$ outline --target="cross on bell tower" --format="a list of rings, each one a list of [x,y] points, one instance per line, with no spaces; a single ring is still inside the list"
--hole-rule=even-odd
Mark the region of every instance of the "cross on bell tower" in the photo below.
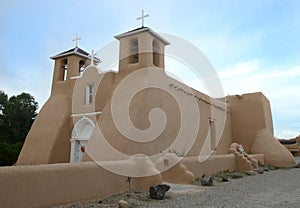
[[[114,37],[120,41],[119,64],[119,72],[127,73],[136,70],[149,67],[155,67],[158,69],[164,69],[164,50],[165,46],[170,44],[169,42],[157,33],[149,28],[144,26],[144,19],[150,16],[148,14],[144,15],[144,10],[142,10],[142,15],[136,19],[142,21],[142,27],[123,33]]]
[[[144,15],[144,11],[142,8],[142,13],[141,17],[139,17],[135,20],[142,20],[142,27],[144,27],[144,19],[150,16],[149,15],[149,14]]]
[[[60,86],[62,82],[69,83],[73,78],[74,77],[78,77],[84,69],[86,66],[85,62],[89,59],[89,53],[78,47],[78,41],[82,39],[78,35],[78,33],[76,33],[76,37],[71,41],[75,41],[76,46],[75,47],[71,49],[58,54],[51,57],[55,62],[54,70],[53,74],[52,89],[51,93],[55,92],[60,90]],[[93,57],[95,64],[97,60],[97,58],[96,57]]]
[[[71,40],[74,41],[75,41],[76,45],[77,48],[78,46],[78,41],[82,39],[81,37],[78,37],[78,33],[76,33],[76,35],[75,39]]]

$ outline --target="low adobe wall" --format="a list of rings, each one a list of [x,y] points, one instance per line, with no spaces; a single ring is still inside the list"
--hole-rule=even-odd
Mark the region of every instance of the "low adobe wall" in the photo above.
[[[182,162],[187,168],[187,169],[193,173],[195,178],[200,178],[204,175],[208,176],[209,175],[215,174],[221,171],[237,171],[238,169],[235,155],[233,154],[228,154],[224,155],[212,155],[206,160],[202,162],[199,161],[199,157],[185,157]],[[264,164],[264,155],[262,154],[253,154],[249,155],[250,158],[258,160],[262,164]]]
[[[82,162],[84,163],[62,164],[24,166],[2,167],[0,169],[0,208],[12,207],[16,208],[20,207],[24,208],[43,207],[49,207],[58,205],[85,201],[102,199],[108,196],[128,190],[127,177],[114,174],[104,169],[93,162]],[[132,178],[132,188],[142,188],[143,182],[148,186],[157,183],[161,183],[161,175],[155,175],[157,176],[142,178]]]
[[[248,156],[253,159],[257,160],[259,164],[264,165],[264,154],[249,154]]]
[[[230,171],[234,171],[237,169],[236,164],[236,159],[234,155],[235,154],[227,154],[225,155],[212,155],[206,160],[202,162],[199,161],[199,157],[187,157],[183,159],[183,163],[187,168],[189,170],[194,174],[195,178],[200,178],[204,175],[211,175],[221,171],[227,170]]]

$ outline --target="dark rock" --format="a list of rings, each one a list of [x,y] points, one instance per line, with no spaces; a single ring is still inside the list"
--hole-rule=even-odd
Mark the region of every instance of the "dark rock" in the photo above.
[[[241,173],[237,172],[236,172],[232,174],[232,179],[244,178],[243,177],[243,175]]]
[[[300,168],[300,163],[299,163],[295,165],[295,168]]]
[[[264,172],[264,171],[260,169],[258,170],[257,171],[258,174],[263,174]]]
[[[150,198],[160,200],[164,199],[165,195],[165,194],[170,188],[170,186],[166,184],[158,184],[160,185],[152,186],[151,186],[149,190],[150,196]]]
[[[221,181],[224,182],[228,182],[229,180],[227,176],[221,176]]]
[[[263,170],[263,171],[268,172],[269,170],[269,168],[268,167],[264,167]]]
[[[213,181],[212,177],[208,177],[210,178],[202,178],[201,181],[201,185],[204,186],[213,186]]]

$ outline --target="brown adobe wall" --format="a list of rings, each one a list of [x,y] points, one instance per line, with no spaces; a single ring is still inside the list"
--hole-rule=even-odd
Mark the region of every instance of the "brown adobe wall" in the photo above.
[[[265,128],[259,131],[253,143],[250,151],[254,154],[259,153],[263,153],[264,155],[265,162],[266,164],[278,167],[291,167],[295,165],[295,161],[293,155],[276,139],[274,137],[269,130]]]
[[[41,165],[2,167],[0,169],[0,207],[28,208],[41,207],[49,207],[72,203],[102,199],[111,195],[119,193],[128,190],[129,186],[126,181],[127,177],[114,174],[104,169],[92,162],[86,162],[82,163],[64,164]],[[140,188],[147,189],[152,185],[162,183],[161,177],[159,174],[152,177],[136,178],[132,178],[132,188]]]
[[[72,127],[72,123],[70,122],[72,94],[69,89],[72,89],[72,85],[74,84],[73,80],[59,83],[61,91],[57,91],[53,94],[51,96],[40,111],[35,120],[27,136],[16,165],[30,165],[41,164],[58,163],[69,162],[70,154],[70,142]]]
[[[228,154],[228,149],[232,142],[231,121],[230,108],[221,102],[217,102],[217,105],[222,107],[222,109],[213,106],[213,100],[207,95],[203,93],[194,90],[194,94],[199,98],[201,98],[207,102],[198,102],[199,111],[200,117],[200,123],[197,138],[191,150],[187,155],[192,157],[195,156],[199,156],[202,148],[206,139],[211,141],[211,135],[210,131],[212,130],[210,125],[209,118],[213,118],[215,122],[215,133],[217,141],[216,147],[213,154]]]
[[[114,73],[99,74],[96,68],[90,67],[84,73],[82,78],[73,79],[64,81],[57,82],[55,85],[55,90],[53,90],[51,96],[41,109],[32,126],[27,136],[16,165],[30,165],[41,164],[62,163],[70,161],[70,142],[72,131],[74,124],[78,119],[77,117],[71,118],[71,114],[77,114],[97,111],[101,111],[111,93],[113,87],[114,77]],[[85,85],[94,81],[95,89],[101,79],[100,85],[95,93],[97,96],[95,101],[96,105],[85,105]],[[95,119],[100,118],[97,115]]]
[[[240,144],[244,144],[243,145],[246,151],[250,149],[255,138],[257,133],[264,128],[268,128],[273,134],[273,126],[272,119],[270,111],[269,102],[262,93],[252,93],[240,95],[235,96],[235,95],[227,97],[228,103],[230,104],[232,113],[231,117],[232,131],[233,142]]]
[[[240,144],[242,144],[246,152],[252,154],[264,154],[265,163],[270,165],[284,167],[290,167],[295,163],[294,159],[284,146],[280,144],[278,140],[274,138],[273,131],[273,127],[271,110],[269,101],[267,99],[261,92],[256,93],[245,94],[240,96],[228,96],[227,99],[231,107],[232,115],[231,114],[232,122],[232,130],[233,142]]]
[[[210,98],[204,94],[193,90],[194,95],[189,95],[184,90],[188,91],[190,88],[183,84],[169,77],[161,70],[157,70],[154,81],[163,83],[170,92],[157,88],[147,88],[138,92],[131,98],[129,108],[130,120],[136,128],[143,130],[147,129],[151,126],[149,118],[149,114],[153,109],[158,108],[163,110],[167,118],[166,126],[163,132],[155,139],[150,142],[139,142],[128,139],[121,133],[115,124],[112,115],[112,98],[107,102],[98,121],[99,128],[95,129],[89,141],[88,149],[93,148],[93,152],[100,152],[99,157],[94,155],[94,159],[105,160],[112,158],[122,159],[109,154],[108,148],[104,148],[105,144],[99,144],[99,135],[102,134],[109,144],[115,148],[119,152],[129,155],[141,153],[148,155],[153,155],[158,154],[163,151],[177,151],[189,156],[198,156],[202,147],[204,140],[210,136],[209,131],[209,118],[212,117],[211,112],[213,107],[210,102]],[[221,138],[216,150],[216,154],[226,154],[231,143],[231,132],[230,113],[215,107],[216,124],[217,136]],[[182,123],[189,124],[192,132],[192,130],[198,131],[195,141],[190,151],[185,146],[184,142],[191,139],[188,135],[184,135],[183,143],[177,145],[178,149],[173,149],[169,148],[179,133],[180,128]],[[180,114],[180,102],[195,102],[199,112],[200,122],[198,126],[192,127],[193,121],[186,117],[183,119]],[[136,82],[145,86],[149,83],[153,82],[150,71],[141,72]],[[117,73],[115,79],[116,81],[114,89],[121,82],[127,78],[124,73],[121,74]],[[219,117],[220,117],[223,112],[227,116],[224,124]],[[122,94],[117,99],[121,102],[126,99],[126,95]],[[174,99],[172,94],[178,96],[179,100]],[[85,160],[92,159],[85,156]],[[222,129],[225,124],[225,130]],[[128,77],[132,76],[129,73]],[[97,94],[97,100],[99,99]]]
[[[203,175],[207,175],[206,176],[214,174],[219,172],[228,170],[229,171],[233,171],[237,170],[236,161],[234,154],[227,154],[225,155],[211,155],[208,159],[203,162],[199,162],[199,157],[185,157],[182,162],[194,175],[196,179],[198,178],[202,178]]]
[[[97,68],[90,66],[86,68],[86,69],[81,77],[74,79],[75,83],[74,88],[72,94],[72,114],[80,114],[94,112],[101,112],[106,104],[108,99],[110,98],[114,88],[115,78],[116,73],[112,72],[103,73],[99,74],[99,72]],[[86,104],[86,84],[93,84],[94,88],[94,94],[93,99],[94,99],[92,104]]]
[[[225,121],[225,123],[220,123],[219,125],[219,129],[217,129],[217,131],[221,131],[221,130],[223,131],[219,133],[221,136],[219,143],[217,145],[215,154],[218,155],[223,155],[228,153],[228,150],[230,146],[232,143],[232,136],[231,117],[231,109],[229,105],[227,105],[226,112],[225,112],[218,110],[220,115],[219,116],[219,117],[226,116]],[[222,128],[223,124],[225,126]]]

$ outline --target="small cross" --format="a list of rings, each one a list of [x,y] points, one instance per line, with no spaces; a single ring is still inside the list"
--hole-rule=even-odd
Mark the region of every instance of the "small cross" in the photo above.
[[[76,38],[71,41],[75,41],[76,45],[77,48],[78,46],[78,41],[82,39],[81,37],[78,37],[78,33],[76,33]]]
[[[90,65],[93,65],[94,67],[94,57],[98,54],[93,51],[95,50],[92,50],[90,55],[91,59],[90,57],[91,61]],[[101,63],[101,61],[99,58],[99,63]]]
[[[142,8],[142,16],[137,18],[137,20],[142,20],[142,27],[144,27],[144,19],[147,17],[149,17],[149,14],[145,15],[144,16],[144,11]]]

